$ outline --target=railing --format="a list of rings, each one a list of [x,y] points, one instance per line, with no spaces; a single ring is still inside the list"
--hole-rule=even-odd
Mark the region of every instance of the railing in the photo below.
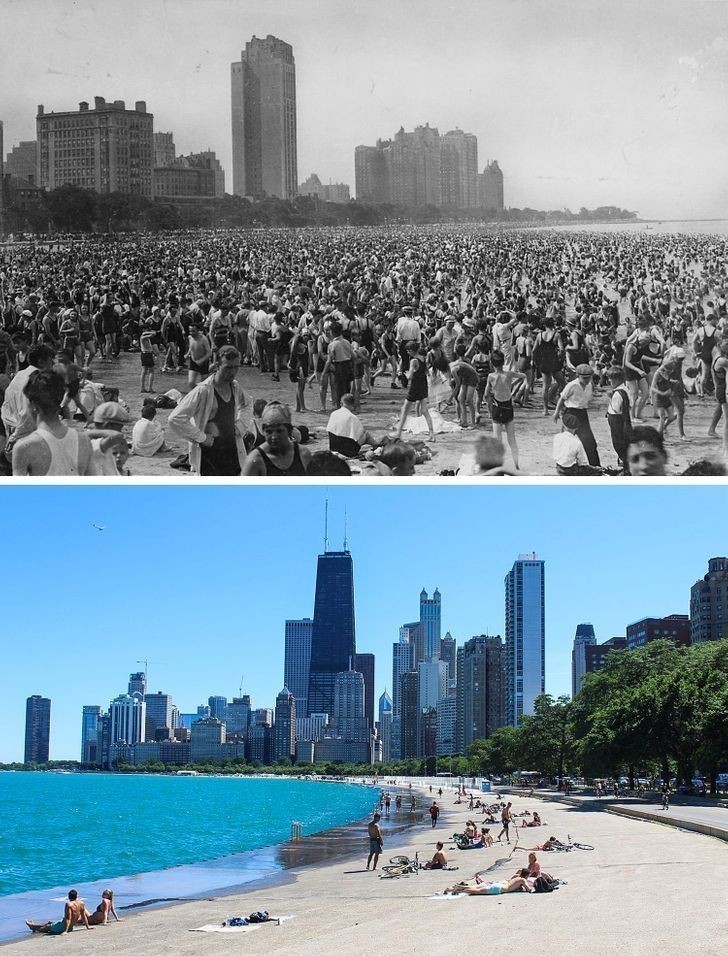
[[[291,824],[291,841],[296,842],[300,841],[303,835],[303,831],[302,824],[294,820]]]

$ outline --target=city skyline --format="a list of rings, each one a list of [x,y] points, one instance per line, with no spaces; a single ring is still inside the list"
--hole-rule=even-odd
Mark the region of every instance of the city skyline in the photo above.
[[[459,128],[478,136],[480,172],[495,157],[505,171],[507,205],[545,209],[613,204],[656,218],[728,216],[728,190],[723,173],[728,157],[728,140],[715,134],[722,129],[728,58],[724,4],[710,0],[630,3],[595,0],[576,6],[563,0],[544,3],[463,0],[448,6],[422,0],[414,17],[410,5],[373,2],[363,7],[347,0],[271,4],[189,0],[82,4],[61,0],[49,6],[39,0],[0,0],[7,45],[20,50],[27,42],[27,22],[33,20],[33,68],[19,85],[12,58],[0,66],[0,88],[13,93],[0,100],[6,150],[35,136],[36,106],[42,102],[48,111],[65,111],[97,95],[133,102],[145,99],[158,131],[173,131],[180,154],[213,149],[224,167],[230,192],[233,172],[230,121],[230,67],[251,37],[273,35],[291,46],[295,55],[299,182],[316,172],[322,180],[354,184],[355,147],[425,123],[444,131]]]
[[[82,706],[102,706],[125,691],[128,675],[148,661],[148,691],[170,693],[181,712],[192,712],[211,695],[251,694],[253,708],[272,707],[283,685],[285,621],[312,616],[317,555],[323,551],[325,488],[208,487],[203,496],[192,489],[136,485],[132,487],[8,487],[5,492],[5,534],[14,542],[13,560],[4,566],[4,588],[17,599],[9,603],[3,624],[7,649],[2,695],[4,729],[0,761],[22,758],[26,698],[37,693],[52,700],[51,757],[79,759]],[[459,487],[443,512],[441,491],[425,486],[357,487],[356,492],[337,486],[329,490],[329,546],[343,537],[343,511],[347,506],[349,548],[356,563],[356,614],[359,646],[376,655],[374,700],[391,687],[392,648],[402,624],[413,619],[420,591],[438,588],[442,596],[442,627],[461,644],[478,634],[504,634],[503,577],[525,547],[536,551],[549,567],[546,637],[546,691],[555,695],[570,693],[572,640],[577,623],[591,621],[600,644],[644,617],[688,613],[691,586],[706,573],[709,559],[725,553],[728,520],[720,506],[722,487],[593,487]],[[711,517],[680,544],[682,558],[655,572],[657,557],[676,545],[677,536],[666,516],[701,513]],[[193,516],[220,530],[215,543],[219,558],[206,580],[208,561],[199,560],[185,517]],[[71,575],[86,572],[77,611],[71,599]],[[452,533],[464,528],[461,560],[452,560]],[[572,545],[564,535],[565,522],[581,531]],[[593,531],[595,515],[619,517]],[[607,597],[604,582],[613,582],[620,601]],[[256,542],[255,566],[247,560],[250,540]],[[155,554],[154,541],[163,542],[166,558]],[[44,600],[26,603],[39,588]],[[625,530],[644,527],[644,536]]]

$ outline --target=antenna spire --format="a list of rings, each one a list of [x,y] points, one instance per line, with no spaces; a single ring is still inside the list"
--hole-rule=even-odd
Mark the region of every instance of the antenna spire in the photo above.
[[[343,549],[346,553],[347,549],[347,511],[345,506],[344,525],[344,532]]]
[[[324,553],[326,553],[328,549],[328,495],[326,495],[325,502],[325,522],[324,545]]]

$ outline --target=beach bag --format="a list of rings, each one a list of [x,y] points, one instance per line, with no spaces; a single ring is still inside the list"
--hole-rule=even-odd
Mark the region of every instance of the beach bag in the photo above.
[[[542,876],[537,877],[535,881],[534,888],[536,893],[549,893],[554,890],[554,886],[552,882],[547,879],[543,874]]]

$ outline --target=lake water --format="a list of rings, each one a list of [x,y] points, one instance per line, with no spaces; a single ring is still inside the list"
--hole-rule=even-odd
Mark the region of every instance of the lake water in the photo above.
[[[728,235],[728,220],[689,220],[637,222],[586,224],[588,223],[576,223],[547,227],[551,231],[564,232],[589,231],[611,233],[627,232],[634,233],[682,234],[690,235],[709,234],[723,237]]]
[[[379,800],[379,790],[354,785],[300,780],[227,777],[176,777],[145,775],[22,773],[0,773],[0,940],[17,936],[24,918],[59,918],[62,914],[62,898],[68,888],[75,885],[93,909],[106,882],[114,888],[117,906],[156,899],[177,899],[234,886],[277,873],[281,868],[274,846],[290,838],[292,821],[301,822],[304,836],[364,819]]]

